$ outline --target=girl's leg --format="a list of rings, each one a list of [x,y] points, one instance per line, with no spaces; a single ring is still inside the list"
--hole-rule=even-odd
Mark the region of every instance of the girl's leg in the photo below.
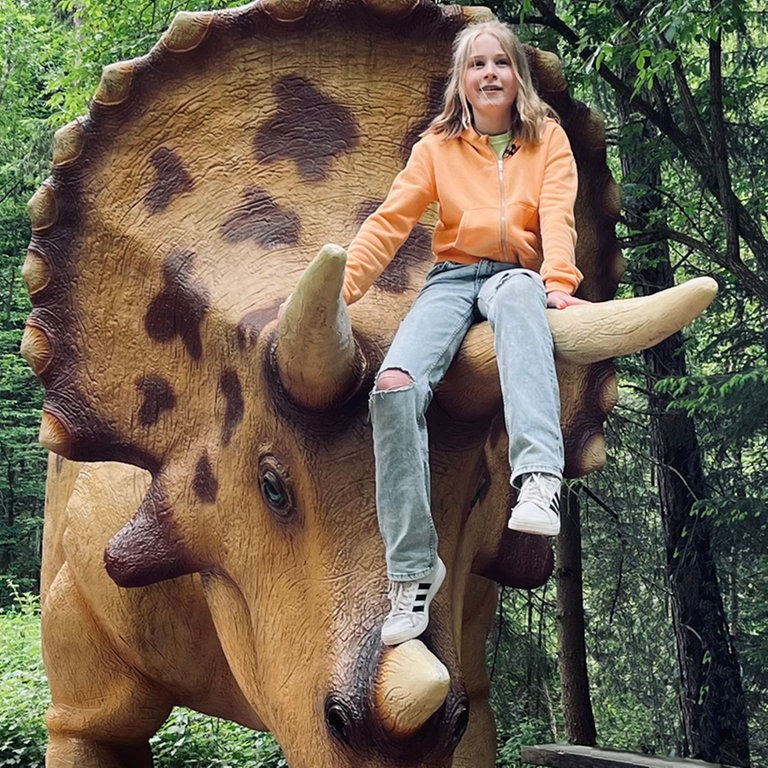
[[[432,397],[433,389],[448,368],[475,317],[476,265],[468,266],[442,262],[431,271],[422,290],[402,323],[382,364],[370,401],[376,470],[376,490],[379,525],[385,545],[388,577],[393,582],[414,582],[434,572],[437,562],[437,538],[430,510],[430,481],[426,411]]]
[[[509,438],[509,455],[512,484],[517,487],[522,476],[540,472],[561,479],[564,463],[564,454],[560,421],[559,390],[555,366],[553,341],[546,316],[546,296],[542,280],[537,273],[521,268],[513,268],[488,279],[478,295],[478,309],[488,320],[492,329],[503,397],[505,422]]]
[[[376,471],[377,510],[380,530],[385,544],[391,609],[382,626],[381,637],[384,644],[395,645],[420,636],[428,627],[430,604],[445,578],[446,568],[437,555],[437,537],[431,514],[429,461],[426,413],[434,387],[448,368],[473,320],[476,289],[476,270],[466,266],[442,264],[433,269],[417,299],[401,325],[383,362],[370,401]]]

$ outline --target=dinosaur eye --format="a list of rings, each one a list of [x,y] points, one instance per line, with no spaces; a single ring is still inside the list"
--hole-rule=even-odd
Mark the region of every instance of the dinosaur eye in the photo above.
[[[280,508],[285,505],[286,499],[286,495],[280,478],[273,472],[267,471],[262,478],[262,492],[267,503],[271,506]]]
[[[274,514],[281,518],[289,518],[293,512],[293,502],[285,472],[281,468],[274,456],[264,456],[260,462],[259,475],[259,484],[261,493],[265,501]]]

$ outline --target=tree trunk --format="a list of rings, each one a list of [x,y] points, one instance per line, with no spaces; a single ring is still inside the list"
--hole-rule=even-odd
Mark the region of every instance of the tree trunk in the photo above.
[[[564,717],[569,743],[587,746],[596,746],[596,727],[591,703],[586,658],[585,631],[582,582],[582,556],[580,522],[580,508],[578,494],[570,488],[565,488],[561,507],[562,527],[557,542],[557,618],[559,654],[558,659]]]
[[[654,458],[657,464],[657,479],[667,555],[667,575],[681,676],[680,702],[684,732],[690,757],[741,766],[749,766],[749,755],[745,700],[737,657],[728,629],[712,550],[711,519],[698,513],[695,502],[706,495],[696,435],[691,420],[679,412],[667,411],[668,397],[652,394],[650,399]],[[672,339],[646,355],[651,385],[663,375],[684,374],[680,339]]]
[[[706,497],[705,481],[694,423],[682,412],[669,409],[670,398],[653,388],[662,377],[686,375],[685,354],[680,333],[644,353],[648,376],[652,446],[666,550],[666,578],[671,597],[671,607],[681,681],[679,698],[687,755],[707,761],[749,767],[749,751],[745,701],[738,660],[727,625],[712,547],[712,523],[710,517],[700,514],[696,502]],[[624,178],[648,190],[660,189],[660,170],[654,158],[652,129],[646,124],[634,147],[626,147],[621,159]],[[631,272],[636,294],[646,295],[673,285],[674,277],[666,244],[659,244],[646,251]],[[632,202],[627,211],[629,228],[642,232],[661,203],[656,193],[650,192]],[[626,104],[620,104],[620,113],[628,124],[629,112]]]

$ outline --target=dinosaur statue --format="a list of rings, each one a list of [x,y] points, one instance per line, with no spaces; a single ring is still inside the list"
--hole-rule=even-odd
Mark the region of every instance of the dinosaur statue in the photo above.
[[[339,295],[345,260],[344,244],[382,197],[438,105],[456,31],[491,14],[486,9],[436,5],[428,0],[259,0],[239,9],[179,15],[148,55],[106,67],[88,113],[55,133],[52,174],[29,202],[32,235],[23,273],[33,304],[21,351],[46,388],[40,439],[50,451],[42,581],[43,652],[53,700],[47,716],[49,768],[145,768],[153,763],[148,741],[177,704],[274,733],[292,768],[491,768],[496,748],[484,651],[500,583],[525,588],[544,583],[552,571],[552,551],[545,539],[507,532],[505,522],[511,499],[494,355],[487,323],[473,328],[429,410],[434,514],[448,576],[423,637],[391,649],[381,648],[379,630],[386,611],[386,578],[374,510],[373,461],[366,397],[383,352],[430,266],[429,213],[367,296],[347,310]],[[621,201],[606,164],[600,117],[571,98],[555,56],[528,50],[540,92],[558,112],[571,139],[580,173],[577,261],[585,276],[580,295],[597,303],[553,313],[569,477],[599,469],[604,460],[603,423],[616,398],[612,357],[650,346],[690,322],[714,297],[714,282],[704,277],[649,298],[611,302],[624,266],[613,229]]]

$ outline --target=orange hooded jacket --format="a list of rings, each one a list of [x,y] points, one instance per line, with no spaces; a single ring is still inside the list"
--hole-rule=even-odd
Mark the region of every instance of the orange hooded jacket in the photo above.
[[[428,133],[414,145],[407,166],[397,175],[383,204],[365,221],[349,247],[343,291],[344,300],[350,304],[362,297],[390,262],[430,203],[438,201],[438,220],[433,233],[432,248],[436,261],[449,260],[469,264],[484,259],[514,262],[540,273],[547,291],[561,290],[572,295],[583,276],[575,265],[574,205],[578,183],[575,163],[566,134],[556,121],[549,119],[541,143],[525,145],[499,159],[487,140],[470,127],[456,138],[446,139],[440,134]]]

